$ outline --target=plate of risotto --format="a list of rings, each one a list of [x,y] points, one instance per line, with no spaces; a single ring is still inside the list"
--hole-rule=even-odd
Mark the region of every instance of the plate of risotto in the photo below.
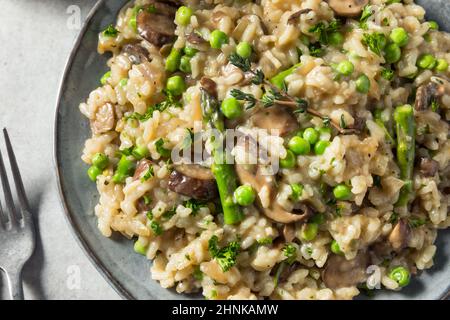
[[[69,60],[62,83],[56,116],[55,151],[61,198],[73,232],[98,269],[125,299],[348,299],[372,297],[378,299],[445,299],[450,288],[449,242],[450,163],[450,42],[449,5],[448,1],[378,0],[136,0],[132,1],[99,1],[88,17]]]

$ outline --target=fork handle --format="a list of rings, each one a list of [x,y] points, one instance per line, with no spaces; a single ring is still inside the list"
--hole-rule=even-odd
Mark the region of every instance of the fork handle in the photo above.
[[[21,269],[14,272],[8,272],[6,273],[9,290],[10,295],[12,300],[24,300],[24,296],[22,278],[22,271]]]

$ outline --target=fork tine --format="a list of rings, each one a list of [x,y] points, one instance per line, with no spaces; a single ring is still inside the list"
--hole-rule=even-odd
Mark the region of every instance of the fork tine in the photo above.
[[[9,159],[16,188],[20,206],[22,210],[26,210],[29,211],[29,206],[22,180],[18,165],[7,130],[4,127],[3,132],[4,136]]]
[[[3,192],[4,192],[6,208],[5,209],[6,217],[9,222],[10,223],[14,223],[15,219],[14,206],[14,204],[9,183],[4,164],[2,155],[0,150],[0,177],[2,184]]]

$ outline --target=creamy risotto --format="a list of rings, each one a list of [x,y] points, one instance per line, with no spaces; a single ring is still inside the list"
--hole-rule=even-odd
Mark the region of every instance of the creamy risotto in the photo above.
[[[151,260],[150,275],[164,288],[175,288],[178,293],[202,293],[206,299],[350,299],[361,293],[378,289],[399,290],[410,282],[410,278],[433,266],[433,257],[438,249],[434,244],[438,230],[448,228],[450,142],[448,136],[450,113],[450,85],[449,81],[450,35],[439,30],[438,23],[425,20],[425,10],[410,0],[261,0],[257,1],[233,0],[137,0],[120,11],[117,22],[100,33],[98,52],[112,54],[108,62],[109,71],[100,80],[101,86],[93,91],[79,109],[90,121],[93,136],[86,142],[82,158],[89,166],[88,177],[96,183],[101,198],[95,209],[100,232],[108,238],[116,231],[135,241],[134,250]],[[236,137],[227,139],[230,131]],[[183,150],[184,157],[175,157]]]

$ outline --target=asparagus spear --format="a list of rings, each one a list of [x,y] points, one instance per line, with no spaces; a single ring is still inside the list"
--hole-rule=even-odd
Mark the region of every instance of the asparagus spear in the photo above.
[[[400,193],[396,206],[402,206],[407,205],[410,199],[412,190],[412,179],[415,155],[415,127],[414,110],[411,105],[404,105],[396,108],[394,114],[394,119],[396,124],[397,144],[397,159],[400,170],[400,177],[405,183]]]
[[[233,194],[238,185],[237,177],[233,165],[225,163],[227,158],[223,150],[224,148],[223,144],[225,128],[224,122],[219,110],[219,101],[205,90],[201,88],[201,102],[204,122],[208,123],[212,128],[217,130],[220,134],[213,143],[214,147],[213,152],[213,162],[211,170],[216,180],[223,210],[224,216],[224,220],[226,224],[236,224],[243,220],[244,216],[242,210],[233,200]]]

